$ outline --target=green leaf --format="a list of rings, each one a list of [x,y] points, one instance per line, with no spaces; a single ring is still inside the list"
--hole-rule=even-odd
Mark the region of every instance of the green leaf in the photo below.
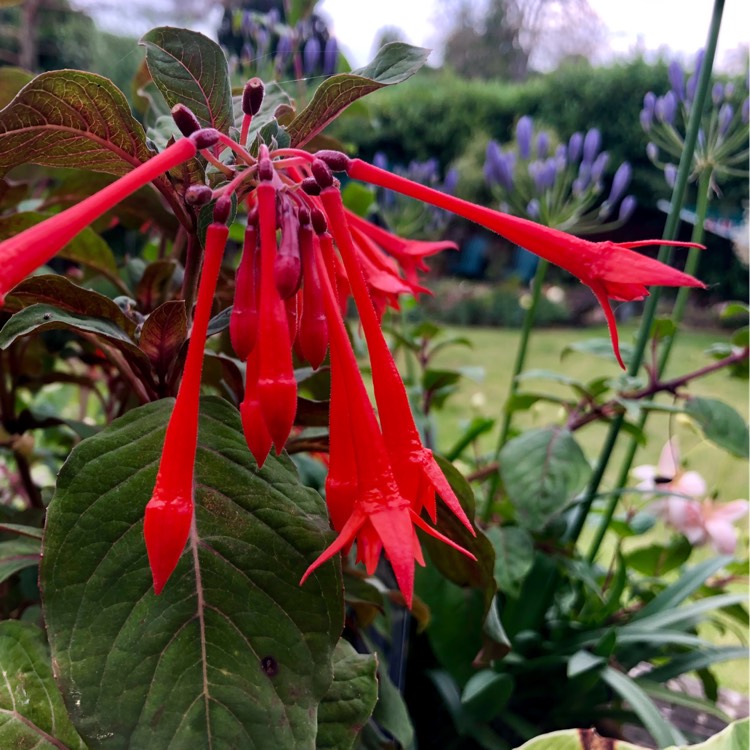
[[[719,647],[710,646],[701,650],[678,655],[670,659],[667,663],[653,669],[647,674],[647,678],[654,682],[665,682],[688,672],[701,670],[724,661],[746,659],[748,655],[746,647],[735,646]]]
[[[461,702],[474,719],[481,721],[492,721],[507,703],[512,693],[514,681],[510,675],[496,672],[486,669],[478,672],[469,679],[465,686],[461,696]]]
[[[580,447],[571,433],[564,428],[548,427],[528,431],[507,443],[502,449],[499,459],[501,476],[508,495],[515,509],[520,524],[533,531],[541,530],[551,519],[565,508],[585,486],[591,471],[590,467]]]
[[[686,707],[696,714],[707,713],[715,716],[727,724],[731,722],[731,718],[712,701],[697,697],[685,692],[672,690],[660,684],[645,679],[641,679],[637,681],[640,686],[651,698],[672,704]]]
[[[527,530],[513,526],[498,526],[489,528],[485,533],[495,550],[495,559],[494,574],[499,590],[508,595],[517,598],[520,593],[522,581],[532,567],[534,556],[533,540]]]
[[[748,426],[743,417],[731,406],[717,399],[695,397],[687,400],[684,411],[699,424],[706,438],[736,456],[747,459],[750,455]]]
[[[6,66],[0,68],[0,110],[7,106],[23,87],[33,79],[33,74],[21,68]],[[0,2],[0,7],[2,7],[2,2]]]
[[[211,127],[227,134],[233,123],[232,98],[226,59],[222,50],[217,44],[202,34],[190,30],[167,27],[160,27],[151,30],[141,38],[140,43],[146,47],[146,61],[154,82],[170,107],[180,102],[191,110],[203,127]]]
[[[734,722],[720,732],[704,742],[697,745],[693,745],[688,748],[669,748],[666,750],[747,750],[750,745],[750,719],[744,718]]]
[[[8,533],[40,540],[43,538],[43,529],[35,527],[17,524],[7,523],[0,523],[0,533]]]
[[[41,540],[26,537],[22,537],[10,541],[0,542],[0,584],[12,575],[28,567],[38,565],[41,551]]]
[[[143,324],[139,341],[139,347],[145,352],[158,376],[162,379],[166,379],[168,372],[175,361],[182,345],[186,339],[188,326],[184,300],[173,300],[164,303],[148,316]]]
[[[80,71],[65,70],[43,73],[27,84],[19,94],[0,114],[0,176],[19,164],[30,163],[53,167],[78,168],[123,175],[139,164],[148,160],[152,154],[147,148],[143,128],[132,116],[126,99],[113,83],[104,77]]]
[[[12,316],[0,331],[0,350],[6,349],[19,337],[52,329],[65,329],[85,334],[93,334],[123,352],[130,363],[137,367],[143,377],[150,379],[150,364],[147,357],[131,340],[124,331],[111,321],[66,311],[46,304],[33,304]]]
[[[321,496],[300,484],[289,461],[270,457],[260,471],[248,451],[236,409],[214,397],[202,401],[195,478],[196,517],[193,534],[170,581],[160,596],[154,596],[143,538],[143,510],[153,490],[166,425],[173,407],[172,400],[159,401],[133,410],[75,448],[60,472],[56,494],[49,506],[40,578],[50,643],[62,691],[73,721],[91,748],[162,747],[253,747],[257,749],[313,746],[317,727],[317,707],[332,683],[331,657],[343,624],[339,563],[327,562],[300,587],[301,575],[333,538]]]
[[[378,683],[376,678],[377,660],[373,654],[358,654],[347,641],[340,639],[337,644],[333,656],[333,680],[319,707],[318,714],[318,728],[315,745],[316,750],[348,750],[353,747],[360,730],[368,720],[376,704],[378,691]]]
[[[109,321],[129,337],[135,334],[136,325],[113,300],[97,292],[80,287],[63,276],[48,274],[29,277],[17,285],[7,297],[6,308],[12,311],[29,308],[37,303],[80,315],[98,318]]]
[[[677,568],[689,559],[694,548],[684,536],[680,535],[672,538],[668,544],[653,544],[639,548],[625,556],[627,566],[644,575],[658,577],[663,575]]]
[[[400,42],[392,42],[381,48],[373,61],[366,66],[346,74],[334,75],[324,81],[316,90],[311,101],[294,119],[287,128],[293,146],[298,147],[304,145],[315,135],[321,131],[347,107],[356,100],[385,86],[396,84],[408,79],[422,67],[426,61],[430,51]]]
[[[340,193],[345,206],[359,216],[365,217],[376,199],[375,191],[357,182],[349,182]]]
[[[679,730],[662,716],[658,708],[645,692],[633,679],[611,667],[605,667],[601,674],[602,678],[621,698],[627,702],[659,745],[663,747],[671,744],[684,743],[685,739]]]
[[[723,567],[732,561],[732,556],[720,556],[708,559],[683,572],[677,580],[662,591],[632,617],[631,622],[641,620],[653,614],[673,609],[703,585],[710,576],[716,573]]]
[[[87,750],[70,721],[54,680],[43,632],[36,626],[30,623],[9,620],[0,623],[0,671],[4,678],[0,683],[0,746],[4,748],[33,748],[37,750]]]
[[[413,747],[414,731],[404,699],[389,677],[386,667],[381,659],[378,666],[378,696],[371,721],[366,728],[370,728],[375,724],[386,732],[398,742],[400,747],[407,748]],[[383,747],[379,743],[377,747]]]
[[[604,750],[647,750],[646,748],[619,740],[613,740],[607,739],[603,741],[594,729],[573,729],[571,730],[562,730],[538,736],[521,745],[515,750],[599,750],[600,747]]]
[[[582,649],[573,654],[568,661],[567,672],[567,677],[572,678],[594,669],[599,670],[599,668],[606,664],[606,658],[592,654],[588,651]]]

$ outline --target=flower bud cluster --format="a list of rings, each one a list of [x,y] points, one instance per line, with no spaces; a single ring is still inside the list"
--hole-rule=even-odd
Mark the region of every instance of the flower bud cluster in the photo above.
[[[692,165],[692,178],[708,171],[712,189],[716,191],[721,180],[728,176],[747,176],[748,102],[747,78],[743,87],[732,82],[714,81],[711,88],[711,96],[703,114]],[[650,91],[645,94],[640,115],[641,126],[650,139],[646,151],[650,160],[664,172],[665,179],[670,187],[674,186],[678,163],[682,153],[687,126],[693,110],[695,94],[705,53],[701,50],[696,57],[693,73],[687,75],[679,62],[673,60],[668,69],[670,88],[662,97]]]
[[[299,79],[333,75],[338,70],[339,48],[337,40],[329,31],[323,20],[316,14],[299,22],[294,27],[287,25],[279,9],[274,8],[265,14],[243,9],[226,10],[219,32],[219,41],[228,51],[229,63],[244,76],[259,75],[266,80]]]
[[[553,147],[553,138],[545,130],[536,130],[531,116],[522,116],[517,123],[515,144],[502,148],[498,142],[490,140],[487,146],[484,167],[484,178],[501,204],[515,214],[528,217],[547,225],[582,234],[603,230],[626,221],[635,209],[635,198],[625,194],[631,179],[631,167],[626,161],[616,168],[608,195],[604,193],[609,154],[602,149],[601,132],[593,127],[585,133],[574,132],[568,140]]]
[[[377,190],[376,197],[379,211],[387,226],[398,234],[406,234],[423,239],[436,239],[442,236],[451,218],[449,213],[429,204],[418,202],[387,190]],[[374,157],[374,164],[384,169],[389,169],[395,173],[420,184],[426,185],[451,195],[455,194],[458,181],[458,171],[454,168],[449,169],[441,180],[439,161],[433,157],[423,162],[413,160],[406,166],[389,166],[387,157],[381,152],[377,152]]]

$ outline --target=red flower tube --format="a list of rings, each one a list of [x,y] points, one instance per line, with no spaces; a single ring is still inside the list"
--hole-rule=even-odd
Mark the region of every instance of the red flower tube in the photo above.
[[[200,130],[189,138],[182,138],[157,155],[140,165],[124,176],[73,206],[47,219],[0,244],[0,307],[8,292],[30,274],[48,261],[82,230],[125,198],[168,170],[192,158],[207,140],[211,141],[211,130]]]
[[[193,496],[194,464],[197,447],[200,386],[204,351],[210,314],[229,228],[222,224],[212,223],[207,230],[205,254],[193,324],[182,379],[167,430],[153,494],[145,509],[144,533],[149,562],[152,573],[155,594],[159,594],[174,570],[182,553],[189,535],[193,518],[194,506]]]
[[[633,252],[632,248],[654,245],[667,245],[685,247],[703,247],[692,243],[652,240],[629,243],[593,242],[576,237],[556,229],[545,227],[528,220],[485,208],[398,176],[357,159],[349,160],[346,170],[350,177],[393,190],[452,212],[494,231],[514,243],[567,270],[591,288],[605,312],[614,350],[620,365],[625,368],[620,355],[617,329],[609,298],[622,301],[636,300],[648,296],[647,285],[706,287],[702,282],[661,262]]]

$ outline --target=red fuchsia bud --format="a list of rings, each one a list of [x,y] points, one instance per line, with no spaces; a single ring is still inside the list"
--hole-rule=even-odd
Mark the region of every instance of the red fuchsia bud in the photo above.
[[[242,257],[236,273],[235,293],[229,328],[232,347],[240,360],[245,361],[253,350],[256,344],[258,332],[258,289],[260,255],[257,243],[257,227],[250,216],[244,238]]]
[[[290,340],[294,346],[297,340],[299,324],[299,294],[296,294],[284,300],[284,304],[286,312],[289,335]]]
[[[294,376],[290,338],[286,311],[274,279],[274,264],[276,252],[276,191],[270,182],[262,181],[256,189],[260,235],[261,259],[260,288],[260,314],[258,336],[259,363],[258,396],[266,425],[274,443],[277,454],[281,453],[292,426],[296,410],[296,382]]]
[[[274,174],[274,170],[272,161],[270,157],[268,148],[265,144],[261,144],[259,151],[258,170],[258,176],[259,180],[269,182],[273,180]]]
[[[242,97],[242,109],[243,113],[250,116],[254,116],[259,110],[263,101],[264,95],[264,84],[260,78],[254,77],[247,81],[244,87]]]
[[[314,177],[307,177],[300,182],[300,186],[303,191],[307,194],[312,196],[316,196],[320,194],[321,188],[317,181]]]
[[[314,255],[321,251],[316,245],[319,241],[310,224],[303,224],[300,228],[300,250],[302,258],[304,281],[302,290],[303,300],[299,334],[299,344],[303,357],[316,370],[324,360],[328,346],[328,330],[322,298],[322,290]]]
[[[211,200],[213,196],[213,192],[210,187],[203,185],[192,185],[185,191],[185,200],[189,205],[198,207],[199,206],[207,205]]]
[[[332,172],[328,165],[323,161],[316,158],[311,165],[311,170],[314,177],[321,189],[333,186],[334,180]]]
[[[203,150],[212,147],[218,143],[221,138],[221,134],[216,129],[210,128],[204,128],[193,133],[190,137],[198,150]]]
[[[174,121],[181,133],[186,137],[191,135],[201,129],[201,124],[193,112],[184,104],[178,103],[172,108],[171,113]]]
[[[215,223],[226,224],[230,216],[232,205],[232,200],[230,195],[222,195],[217,200],[214,206],[213,213],[213,219]]]
[[[207,330],[224,249],[228,235],[228,227],[214,223],[207,228],[206,247],[192,329],[182,379],[167,430],[153,494],[145,509],[144,534],[155,594],[159,594],[176,567],[190,533],[194,511],[194,465],[197,446],[200,385]]]
[[[323,160],[332,172],[347,172],[351,161],[351,159],[342,152],[334,150],[321,150],[315,153],[315,158]]]
[[[327,231],[327,221],[324,213],[318,207],[312,207],[311,212],[311,223],[316,234],[320,235]]]
[[[240,407],[240,412],[243,429],[247,444],[259,467],[263,466],[272,446],[272,439],[266,426],[261,407],[258,394],[259,360],[258,350],[257,348],[248,355],[246,366],[246,380],[244,397]]]
[[[299,222],[293,202],[289,199],[280,201],[281,213],[280,221],[281,237],[274,264],[274,276],[277,288],[282,299],[287,299],[296,294],[300,287],[302,276],[299,242]]]
[[[23,279],[49,260],[82,230],[129,195],[169,170],[195,156],[197,149],[191,139],[184,138],[177,141],[159,154],[140,165],[124,176],[72,207],[24,231],[0,244],[0,307],[6,293]]]

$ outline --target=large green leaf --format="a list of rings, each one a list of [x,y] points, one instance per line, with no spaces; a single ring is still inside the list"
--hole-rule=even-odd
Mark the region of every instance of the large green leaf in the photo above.
[[[327,79],[317,88],[311,102],[292,120],[287,129],[293,146],[302,146],[321,131],[347,107],[356,100],[385,86],[396,84],[409,78],[423,66],[430,52],[426,49],[412,46],[401,42],[392,42],[381,48],[374,60],[364,67],[345,74],[334,75]]]
[[[112,82],[102,76],[79,71],[63,70],[42,73],[25,86],[7,107],[0,112],[0,175],[20,164],[31,163],[54,167],[73,167],[122,175],[150,158],[142,126],[132,117],[127,100]]]
[[[184,29],[161,27],[150,30],[139,42],[146,47],[146,61],[153,80],[171,108],[179,102],[190,108],[203,127],[213,127],[227,134],[233,123],[231,90],[226,59],[222,50],[216,43],[200,33]]]
[[[4,679],[0,683],[0,747],[9,749],[62,750],[85,750],[85,746],[76,733],[67,715],[64,705],[54,681],[47,648],[42,631],[30,623],[15,621],[0,622],[0,671]]]
[[[498,526],[487,529],[486,534],[494,549],[495,557],[494,574],[499,590],[510,596],[517,597],[520,593],[522,581],[531,568],[534,560],[534,552],[533,541],[529,533],[523,528],[512,526]]]
[[[323,500],[317,493],[300,485],[290,461],[270,457],[260,471],[247,449],[238,414],[228,403],[213,398],[202,401],[195,480],[196,522],[185,552],[161,596],[154,596],[143,538],[142,514],[152,491],[172,401],[160,401],[135,409],[75,449],[61,471],[47,519],[41,577],[44,608],[56,672],[74,723],[91,748],[288,748],[314,748],[318,707],[332,681],[331,657],[342,627],[341,578],[338,563],[328,562],[299,587],[300,576],[332,539]]]
[[[337,643],[333,657],[333,681],[320,706],[318,713],[318,731],[316,739],[316,750],[349,750],[354,744],[360,731],[371,715],[378,697],[378,683],[376,678],[377,660],[373,654],[358,654],[349,643],[342,639]]]
[[[749,436],[747,422],[734,408],[720,400],[700,397],[688,399],[685,406],[685,412],[699,424],[707,439],[738,457],[743,458],[748,458],[749,452]]]
[[[499,457],[500,469],[506,491],[516,510],[519,523],[530,530],[541,530],[551,519],[568,505],[585,485],[590,473],[590,467],[580,447],[570,432],[564,428],[548,427],[528,431],[507,443],[502,450]]]

